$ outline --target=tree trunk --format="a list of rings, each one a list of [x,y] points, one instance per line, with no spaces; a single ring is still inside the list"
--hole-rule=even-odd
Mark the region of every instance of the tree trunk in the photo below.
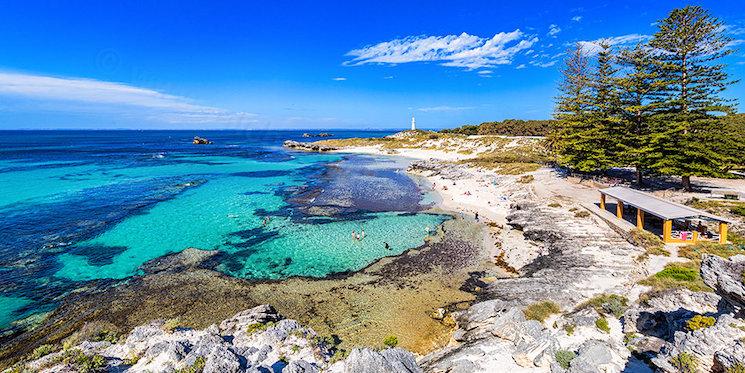
[[[636,182],[637,186],[642,186],[643,184],[643,175],[642,170],[638,167],[636,167]]]
[[[690,176],[682,176],[682,184],[684,188],[685,191],[692,191]]]

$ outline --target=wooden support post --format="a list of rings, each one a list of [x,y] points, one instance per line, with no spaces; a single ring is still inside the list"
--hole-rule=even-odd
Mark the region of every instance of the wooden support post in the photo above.
[[[693,233],[693,240],[692,238],[693,243],[694,243],[698,242],[699,238],[699,232],[696,230],[694,230]]]
[[[619,219],[623,219],[623,210],[624,206],[622,201],[618,200],[617,201],[616,210],[616,214]]]
[[[671,238],[672,230],[672,220],[665,220],[663,224],[663,228],[662,241],[666,243],[671,241],[672,237]]]
[[[600,209],[602,210],[606,210],[606,195],[602,193],[601,192],[600,199]]]
[[[719,243],[722,244],[728,243],[727,242],[728,224],[724,222],[720,222],[719,225]]]
[[[637,220],[636,224],[638,229],[643,230],[644,228],[644,211],[638,208],[637,209]]]

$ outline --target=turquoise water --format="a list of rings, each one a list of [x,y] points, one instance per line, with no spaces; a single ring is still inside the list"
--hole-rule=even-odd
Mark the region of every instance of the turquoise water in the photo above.
[[[396,255],[422,244],[428,232],[448,218],[421,212],[422,197],[415,183],[398,170],[399,165],[362,156],[290,152],[280,148],[283,139],[300,139],[300,133],[286,132],[245,133],[240,131],[207,133],[216,146],[192,146],[189,132],[147,131],[50,132],[12,132],[3,136],[17,136],[12,147],[0,151],[0,286],[0,328],[6,328],[20,318],[48,309],[71,291],[98,279],[124,279],[141,273],[141,266],[147,261],[192,247],[205,250],[219,250],[221,254],[214,269],[235,277],[262,280],[302,276],[321,277],[340,272],[358,270],[385,256]],[[353,240],[351,232],[365,230],[365,239]],[[349,133],[341,136],[379,136],[383,133]]]

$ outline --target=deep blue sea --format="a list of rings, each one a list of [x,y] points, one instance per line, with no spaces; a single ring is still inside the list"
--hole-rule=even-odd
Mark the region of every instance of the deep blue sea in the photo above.
[[[447,217],[423,212],[423,199],[417,184],[400,170],[401,166],[395,159],[355,155],[306,153],[282,149],[283,140],[303,140],[302,132],[286,131],[0,131],[3,145],[0,149],[0,330],[11,328],[18,320],[52,309],[70,292],[98,279],[122,280],[141,273],[140,267],[147,261],[191,247],[222,252],[216,270],[235,277],[260,280],[282,279],[293,276],[323,277],[334,273],[361,269],[377,259],[421,245],[428,231]],[[389,132],[334,131],[335,138],[386,136]],[[195,134],[214,141],[211,145],[192,145]],[[351,239],[351,231],[366,231],[364,240]]]

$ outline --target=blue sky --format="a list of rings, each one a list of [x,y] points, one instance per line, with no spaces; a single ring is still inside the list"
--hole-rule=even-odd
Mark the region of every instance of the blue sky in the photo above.
[[[407,126],[413,114],[421,128],[441,128],[509,118],[534,119],[550,118],[564,52],[571,44],[582,41],[591,52],[594,40],[609,38],[618,46],[632,45],[655,32],[654,21],[664,18],[671,9],[689,4],[682,1],[490,1],[486,2],[394,1],[356,2],[295,1],[149,1],[127,2],[26,0],[0,2],[0,129],[31,128],[230,128],[258,129],[305,128],[399,128]],[[728,33],[739,42],[745,38],[745,1],[706,1],[698,3],[726,22]],[[733,78],[745,78],[745,43],[727,61]],[[745,82],[728,90],[728,97],[745,98]]]

